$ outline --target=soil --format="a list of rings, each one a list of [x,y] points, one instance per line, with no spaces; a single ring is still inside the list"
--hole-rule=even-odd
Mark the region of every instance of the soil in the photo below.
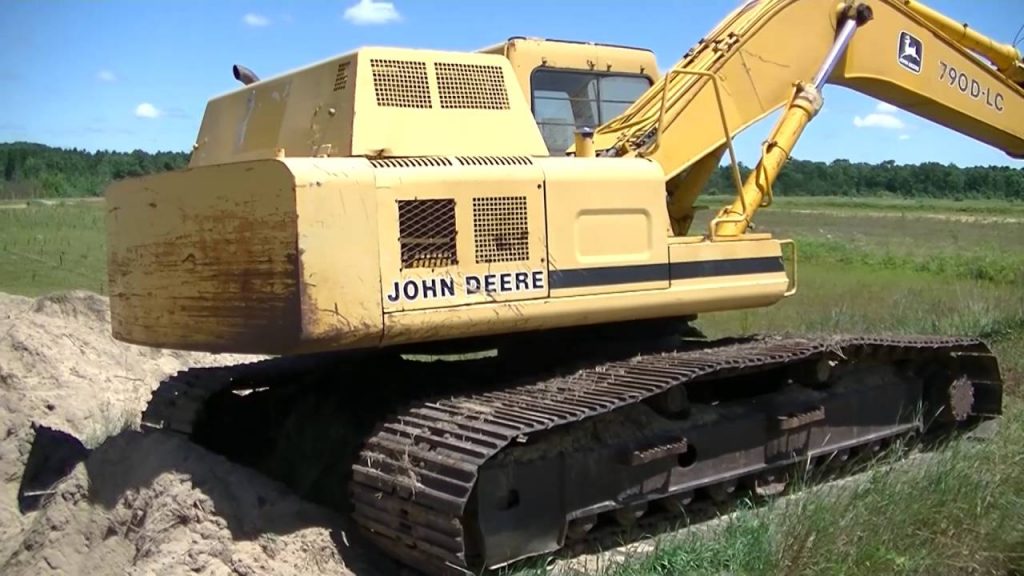
[[[0,573],[12,576],[27,574],[239,574],[347,574],[398,573],[394,568],[383,570],[380,558],[362,550],[343,517],[303,500],[277,482],[173,434],[138,432],[138,421],[153,389],[166,377],[189,367],[232,364],[257,359],[251,356],[205,354],[147,348],[118,342],[110,336],[108,300],[98,295],[77,290],[32,299],[0,293]],[[21,513],[18,504],[18,489],[34,436],[33,423],[71,434],[92,451],[46,496],[38,510]]]

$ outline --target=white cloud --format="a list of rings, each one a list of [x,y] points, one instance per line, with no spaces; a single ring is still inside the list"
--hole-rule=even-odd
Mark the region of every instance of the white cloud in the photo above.
[[[885,102],[879,102],[876,107],[877,112],[889,114],[895,112],[899,110],[899,108],[895,106]]]
[[[96,78],[101,81],[108,82],[115,82],[117,79],[116,75],[110,70],[101,70],[96,74]]]
[[[900,134],[898,138],[900,139],[898,140],[908,140],[911,138],[909,134]]]
[[[138,105],[135,110],[135,115],[140,118],[158,118],[164,113],[152,104],[147,102],[143,102]]]
[[[858,115],[853,118],[853,123],[857,128],[868,127],[875,127],[887,129],[903,129],[905,126],[904,122],[898,118],[890,114],[878,113],[870,113],[863,117]]]
[[[253,27],[264,27],[270,25],[270,20],[268,17],[258,14],[252,13],[248,13],[243,16],[243,22],[247,25]]]
[[[384,24],[400,20],[400,15],[392,2],[388,2],[375,0],[359,0],[357,4],[351,6],[345,10],[344,15],[345,19],[357,25],[361,25]]]

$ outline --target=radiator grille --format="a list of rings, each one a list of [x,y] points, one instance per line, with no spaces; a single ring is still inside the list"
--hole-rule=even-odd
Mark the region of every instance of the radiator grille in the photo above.
[[[420,108],[431,108],[431,100],[426,66],[425,62],[385,59],[370,59],[376,99],[378,106]]]
[[[474,240],[476,263],[516,262],[529,260],[529,251],[527,198],[520,196],[473,198],[473,209]]]
[[[489,109],[494,110],[509,109],[509,102],[503,73],[501,67],[489,65],[465,64],[438,62],[434,64],[441,108],[480,109]]]
[[[345,89],[347,85],[349,61],[338,63],[333,89],[334,93]]]
[[[401,259],[403,268],[429,268],[457,265],[455,203],[453,199],[432,199],[428,200],[398,200]]]

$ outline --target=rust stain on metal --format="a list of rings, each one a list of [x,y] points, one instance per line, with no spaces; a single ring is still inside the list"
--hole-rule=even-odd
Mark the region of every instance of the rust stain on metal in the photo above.
[[[297,311],[298,288],[294,250],[296,219],[290,194],[280,187],[257,198],[255,184],[289,177],[278,166],[231,166],[200,177],[188,173],[153,179],[149,186],[117,190],[107,199],[121,215],[108,221],[115,240],[110,244],[108,267],[112,296],[112,317],[118,333],[129,341],[192,349],[265,352],[286,347],[297,339],[300,327]]]

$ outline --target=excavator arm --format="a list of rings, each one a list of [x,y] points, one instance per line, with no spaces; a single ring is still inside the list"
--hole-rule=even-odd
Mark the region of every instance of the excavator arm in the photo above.
[[[840,85],[873,97],[995,147],[1018,159],[1024,157],[1024,65],[1016,48],[992,40],[913,0],[868,0],[863,2],[826,0],[750,0],[729,15],[620,116],[598,128],[588,146],[601,156],[646,157],[658,162],[665,172],[669,212],[675,234],[685,234],[692,223],[694,202],[727,150],[732,154],[732,137],[779,108],[785,108],[770,136],[763,143],[761,160],[743,183],[733,158],[733,177],[738,190],[735,201],[721,210],[711,224],[710,237],[743,235],[758,207],[771,204],[771,187],[807,124],[823,106],[822,89],[827,84]]]

